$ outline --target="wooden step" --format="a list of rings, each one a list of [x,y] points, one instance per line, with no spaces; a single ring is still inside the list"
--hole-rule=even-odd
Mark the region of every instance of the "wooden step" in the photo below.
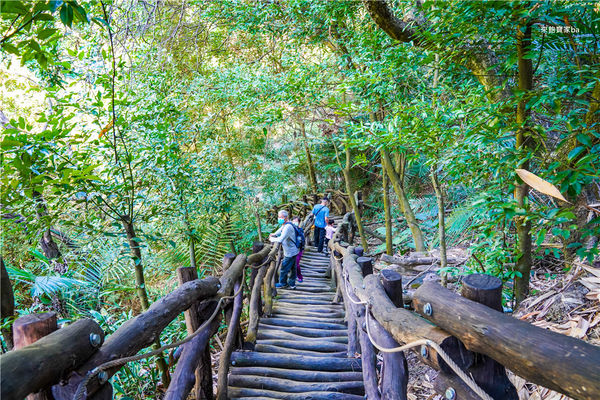
[[[323,382],[298,382],[286,379],[249,375],[233,375],[229,377],[229,385],[233,387],[262,389],[286,393],[325,392],[333,392],[346,393],[360,395],[364,395],[364,387],[362,381]]]
[[[288,348],[292,349],[325,352],[339,352],[347,350],[347,346],[343,343],[329,342],[324,340],[320,341],[303,341],[279,339],[259,339],[256,344],[262,344]]]
[[[329,357],[346,358],[347,354],[347,351],[331,352],[324,352],[305,350],[296,349],[292,349],[284,347],[270,345],[260,344],[256,344],[256,345],[254,350],[261,353],[293,354],[309,356],[322,357]]]
[[[285,393],[260,389],[241,388],[231,387],[228,390],[228,394],[231,399],[275,399],[298,400],[364,400],[364,396],[335,392],[315,392],[293,393]]]
[[[246,351],[244,352],[233,352],[231,358],[232,365],[239,367],[252,366],[261,367],[284,368],[298,370],[310,370],[336,372],[339,371],[361,371],[361,363],[360,359],[355,359],[328,357],[316,357],[281,354],[266,354],[255,352]]]
[[[259,329],[263,328],[264,329],[268,330],[292,333],[301,336],[309,337],[313,338],[330,337],[336,337],[347,336],[347,332],[343,330],[333,330],[312,328],[300,327],[279,326],[275,326],[259,323]]]
[[[318,371],[296,370],[277,368],[255,367],[232,367],[230,374],[233,375],[245,375],[264,376],[276,378],[280,378],[304,382],[329,382],[352,381],[362,380],[362,372],[336,372]]]
[[[321,322],[309,321],[304,321],[292,318],[261,318],[260,323],[269,325],[282,326],[301,327],[322,329],[339,330],[347,330],[346,326],[342,324]]]

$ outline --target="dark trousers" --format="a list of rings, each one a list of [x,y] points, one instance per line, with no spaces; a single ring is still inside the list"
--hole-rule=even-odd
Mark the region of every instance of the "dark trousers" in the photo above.
[[[296,276],[296,255],[291,257],[284,257],[281,267],[279,277],[279,283],[283,285],[287,284],[291,286],[295,286]],[[288,278],[288,274],[290,274],[289,281]]]
[[[326,233],[325,228],[320,228],[315,226],[314,229],[314,242],[318,252],[322,252],[324,244],[325,238]]]

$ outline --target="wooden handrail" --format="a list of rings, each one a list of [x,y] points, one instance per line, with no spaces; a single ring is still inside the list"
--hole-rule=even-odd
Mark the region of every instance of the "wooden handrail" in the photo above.
[[[202,355],[208,345],[210,338],[217,332],[220,325],[221,320],[220,316],[214,319],[210,324],[208,328],[189,342],[182,345],[183,349],[171,382],[165,395],[165,400],[182,400],[187,398],[195,382],[195,377],[194,373]],[[215,298],[212,303],[206,305],[207,314],[212,314],[217,305],[215,299],[225,296],[231,296],[236,282],[239,282],[242,278],[247,259],[246,255],[240,254],[236,258],[220,279],[220,288]]]
[[[426,282],[414,293],[413,302],[415,310],[425,318],[448,331],[462,341],[469,350],[484,354],[509,367],[515,373],[530,381],[577,399],[597,399],[600,394],[600,347],[575,338],[538,327],[462,297],[434,282]],[[423,309],[429,304],[427,312]]]
[[[343,262],[332,256],[339,290],[341,286],[348,317],[349,335],[349,349],[358,347],[350,342],[358,340],[355,330],[360,331],[360,326],[351,320],[362,312],[348,297],[355,297],[354,302],[369,304],[372,317],[399,343],[409,343],[424,339],[437,343],[463,369],[470,368],[474,361],[474,352],[484,354],[499,362],[510,367],[512,371],[532,382],[578,399],[596,399],[600,390],[600,347],[574,338],[537,327],[455,294],[433,282],[426,282],[414,293],[413,307],[420,315],[396,306],[388,297],[378,276],[373,275],[363,276],[352,246],[345,247],[340,244],[341,223],[330,243],[330,248],[343,256]],[[474,394],[454,377],[452,371],[432,348],[422,352],[416,347],[415,351],[421,360],[441,372],[441,381],[458,385],[457,390],[467,398],[476,398]],[[489,393],[496,399],[517,398],[512,386],[508,381],[509,388],[503,383],[496,386],[506,391],[500,393]],[[447,388],[442,384],[435,384],[436,389]],[[501,379],[501,373],[491,379]],[[378,398],[379,393],[373,393],[371,397]],[[365,389],[369,382],[365,379]]]
[[[161,299],[153,303],[148,310],[121,325],[106,341],[98,351],[80,367],[70,375],[65,385],[54,385],[53,390],[54,395],[57,400],[71,400],[73,393],[88,371],[108,361],[123,357],[134,355],[142,349],[152,344],[165,327],[175,318],[190,307],[194,302],[215,296],[219,290],[220,286],[219,278],[213,277],[208,277],[201,280],[190,281],[182,285]],[[87,389],[88,396],[96,392],[103,383],[96,377],[89,382]],[[102,377],[103,381],[118,371],[121,367],[115,367],[106,371],[107,375]]]
[[[1,380],[0,385],[0,398],[8,400],[21,400],[29,394],[40,390],[58,382],[63,375],[78,367],[97,351],[104,338],[104,333],[98,324],[90,319],[81,319],[44,337],[32,344],[4,354],[0,357]]]

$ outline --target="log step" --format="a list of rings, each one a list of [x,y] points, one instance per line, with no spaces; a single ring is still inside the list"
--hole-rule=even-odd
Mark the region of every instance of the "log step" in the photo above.
[[[347,356],[347,351],[333,352],[323,352],[303,350],[295,349],[291,349],[283,347],[261,344],[256,344],[254,351],[265,353],[290,354],[296,354],[301,355],[319,357],[332,357],[343,358]]]
[[[362,380],[362,372],[335,372],[317,371],[295,370],[276,368],[254,367],[235,367],[231,369],[231,375],[247,375],[262,376],[287,379],[302,382],[329,382],[352,381]]]
[[[364,399],[364,389],[361,360],[347,357],[348,330],[345,320],[345,308],[340,304],[333,304],[335,289],[326,275],[329,269],[329,256],[317,253],[315,249],[307,248],[301,260],[304,281],[297,283],[296,290],[278,289],[273,301],[273,310],[270,316],[266,315],[260,319],[254,351],[239,351],[232,354],[228,385],[228,399],[283,399],[298,400],[302,399],[327,400],[336,399],[353,400]]]
[[[318,338],[316,337],[330,337],[347,336],[344,331],[312,328],[300,327],[288,327],[284,326],[278,327],[261,323],[259,325],[259,329],[264,328],[262,329],[277,330],[283,332],[293,333],[301,336]]]
[[[319,322],[307,321],[301,321],[297,319],[277,318],[261,318],[260,323],[268,325],[280,326],[284,327],[288,326],[293,327],[301,327],[322,329],[339,330],[347,330],[347,328],[344,324],[334,323]]]
[[[338,352],[346,350],[346,345],[341,343],[332,342],[324,341],[302,341],[279,339],[265,339],[257,341],[257,345],[260,344],[271,345],[293,349],[326,352]]]
[[[256,352],[245,351],[243,352],[234,352],[231,357],[232,365],[242,367],[250,366],[280,368],[336,372],[339,371],[361,371],[361,359],[353,359],[344,358],[303,356],[283,354],[268,354]]]
[[[287,393],[300,393],[316,391],[321,392],[336,392],[360,395],[364,395],[364,389],[362,381],[324,382],[298,382],[286,379],[249,375],[234,375],[229,378],[229,382],[232,387],[248,388],[269,390]]]
[[[364,396],[335,392],[318,392],[288,393],[258,389],[241,388],[231,387],[228,390],[230,398],[238,399],[242,398],[253,399],[259,398],[266,399],[306,400],[364,400]]]

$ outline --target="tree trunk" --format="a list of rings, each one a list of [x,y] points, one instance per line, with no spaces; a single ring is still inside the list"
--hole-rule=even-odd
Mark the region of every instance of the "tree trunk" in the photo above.
[[[385,227],[385,233],[386,253],[389,255],[393,255],[392,228],[391,207],[389,195],[389,179],[386,173],[384,168],[382,168],[383,194],[384,205]]]
[[[254,210],[256,221],[257,228],[258,240],[259,242],[263,242],[263,237],[261,223],[260,215],[258,205],[259,207],[258,198],[255,198],[255,203],[256,207]]]
[[[445,204],[443,191],[439,183],[436,171],[434,166],[431,171],[431,178],[436,197],[438,209],[438,228],[440,244],[439,242],[440,258],[440,268],[442,269],[441,278],[441,283],[445,288],[447,285],[447,272],[444,270],[447,266],[446,241],[445,234]]]
[[[194,238],[190,237],[189,242],[189,248],[190,262],[190,266],[195,269],[197,268],[196,254]]]
[[[127,236],[128,242],[129,243],[131,256],[134,263],[134,267],[136,283],[136,289],[138,296],[143,311],[146,311],[150,306],[145,284],[144,271],[141,252],[139,244],[140,240],[136,235],[135,229],[132,221],[130,217],[125,215],[121,217],[121,221]],[[170,379],[167,363],[165,361],[162,356],[157,356],[157,367],[161,373],[161,379],[164,386],[168,386]],[[157,348],[161,347],[159,338],[157,338],[153,348],[157,349]]]
[[[516,134],[516,148],[517,152],[530,149],[532,144],[529,135],[529,122],[530,112],[526,107],[528,99],[528,93],[533,89],[533,70],[531,57],[527,57],[531,44],[531,25],[528,24],[523,32],[521,25],[517,29],[518,80],[519,90],[524,94],[517,107],[516,122],[519,127]],[[516,216],[515,220],[518,242],[516,269],[522,276],[515,277],[515,299],[518,304],[529,295],[529,281],[532,262],[532,257],[531,221],[525,221],[524,216]],[[515,198],[520,208],[527,209],[526,199],[530,187],[519,179],[519,183],[515,189]],[[524,161],[519,167],[529,171],[529,161]]]
[[[308,144],[308,141],[305,129],[305,125],[304,122],[300,122],[301,130],[303,137],[303,143],[306,155],[307,161],[308,173],[311,186],[313,193],[317,193],[318,189],[316,174],[310,151]]]
[[[355,219],[361,239],[361,243],[364,250],[366,253],[368,250],[368,245],[363,227],[362,220],[360,212],[354,193],[354,189],[352,179],[350,175],[351,158],[350,149],[348,146],[345,146],[345,150],[346,162],[345,166],[343,166],[339,157],[337,148],[334,142],[334,146],[336,153],[336,158],[340,167],[342,170],[345,182],[346,188],[349,198],[350,203],[353,210]]]
[[[1,320],[14,316],[14,296],[11,282],[2,257],[0,255],[0,295],[1,299],[0,303],[1,309]],[[2,329],[2,335],[6,343],[9,351],[13,348],[13,337],[11,328]]]
[[[48,211],[43,197],[41,193],[35,190],[34,189],[32,194],[36,204],[36,213],[39,221],[44,227],[44,231],[40,240],[40,245],[45,256],[50,260],[61,258],[61,253],[55,241],[53,240],[48,219]]]
[[[408,198],[403,188],[404,180],[404,172],[400,161],[394,166],[387,150],[381,150],[381,160],[398,198],[401,210],[411,231],[416,251],[421,252],[426,251],[424,238],[412,209],[408,200]]]

